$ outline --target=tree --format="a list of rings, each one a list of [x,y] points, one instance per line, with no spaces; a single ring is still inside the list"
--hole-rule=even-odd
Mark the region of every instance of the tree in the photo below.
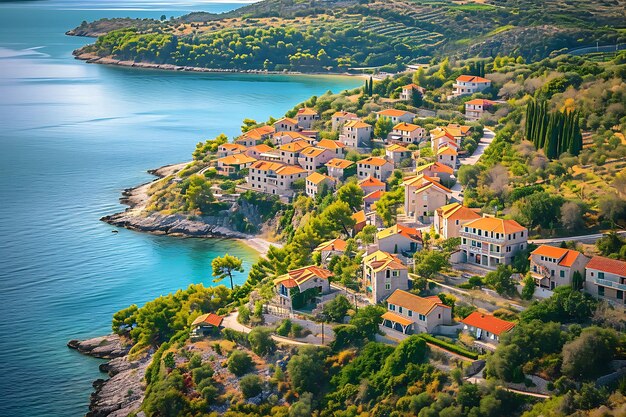
[[[374,133],[375,137],[379,138],[386,139],[389,134],[393,128],[393,123],[389,117],[380,116],[376,122],[374,128]]]
[[[233,276],[233,271],[239,272],[243,272],[242,260],[234,256],[230,256],[230,255],[226,253],[224,257],[217,257],[213,259],[212,264],[213,273],[211,274],[215,277],[214,282],[221,282],[224,278],[229,277],[231,289],[234,289]]]
[[[254,397],[258,395],[262,392],[262,382],[261,378],[257,375],[253,374],[249,374],[242,377],[239,382],[241,391],[243,395],[246,399]]]
[[[610,362],[615,355],[618,344],[618,337],[615,331],[611,329],[605,329],[597,327],[590,327],[583,330],[580,336],[572,341],[564,345],[562,353],[563,357],[562,371],[565,375],[577,380],[584,379],[589,379],[602,374],[606,371]]]
[[[600,197],[598,202],[600,215],[607,220],[613,223],[617,223],[625,218],[626,218],[626,202],[622,199],[615,193],[606,193]]]
[[[510,296],[514,295],[516,292],[515,284],[511,278],[513,272],[511,267],[503,264],[499,264],[497,270],[489,272],[485,277],[485,283],[496,291],[498,294]]]
[[[412,90],[411,98],[412,104],[414,107],[418,107],[422,106],[423,102],[423,98],[421,93],[418,89],[414,88]]]
[[[389,227],[396,223],[398,209],[404,202],[404,190],[401,186],[395,190],[384,193],[376,204],[376,211],[378,215],[382,220],[385,226]]]
[[[561,207],[560,211],[561,215],[561,223],[567,230],[572,231],[576,230],[580,228],[584,225],[581,209],[579,205],[574,202],[569,201],[564,203]]]
[[[523,287],[521,293],[521,298],[525,300],[531,300],[534,294],[535,289],[536,285],[534,278],[529,274],[527,274],[523,281]]]
[[[403,373],[409,363],[421,363],[425,361],[428,350],[426,342],[420,337],[416,335],[413,335],[402,341],[394,350],[392,354],[388,356],[383,367],[383,372],[388,375],[393,376]]]
[[[338,189],[336,195],[338,200],[345,202],[354,212],[360,210],[363,205],[363,200],[364,194],[363,189],[353,182],[349,182],[344,185]]]
[[[211,190],[211,183],[201,176],[196,174],[188,178],[186,187],[184,190],[184,194],[188,210],[198,210],[205,214],[209,214],[211,205],[216,200]]]
[[[271,336],[271,332],[269,329],[262,327],[255,327],[248,335],[248,340],[250,344],[251,348],[253,352],[260,356],[264,356],[268,355],[274,351],[276,347],[275,343]]]
[[[367,306],[360,309],[351,317],[350,324],[355,326],[364,336],[366,338],[373,340],[375,335],[379,332],[379,324],[382,323],[382,315],[386,310],[379,306]]]
[[[443,269],[450,267],[449,258],[449,253],[431,250],[423,250],[415,253],[414,257],[415,261],[414,271],[418,275],[425,278],[430,279],[432,278]]]
[[[227,364],[228,370],[237,376],[241,376],[252,370],[253,362],[251,358],[246,352],[239,350],[233,350],[228,359]]]
[[[291,406],[289,410],[289,417],[311,417],[312,413],[312,400],[313,394],[309,392],[305,392],[299,397],[298,401]]]
[[[537,192],[523,198],[515,203],[523,219],[523,223],[527,224],[532,228],[538,226],[549,228],[558,222],[560,215],[560,210],[564,201],[563,197],[545,192]]]
[[[596,241],[596,247],[602,256],[611,257],[620,257],[620,253],[622,250],[622,248],[626,246],[626,240],[616,233],[617,232],[612,231],[602,237]]]
[[[323,314],[327,317],[329,321],[338,322],[342,322],[348,311],[351,307],[351,305],[347,298],[343,295],[339,295],[331,301],[327,303],[323,306]]]
[[[245,133],[254,128],[257,124],[256,120],[245,118],[242,123],[241,129],[242,133]]]
[[[481,172],[481,167],[474,165],[462,165],[459,169],[457,174],[459,182],[465,187],[472,188],[476,188]]]
[[[323,369],[320,369],[320,364],[323,358],[318,349],[312,346],[304,346],[299,349],[298,354],[292,356],[287,365],[287,369],[290,381],[292,386],[295,391],[301,394],[305,392],[318,392],[324,379],[324,374]]]

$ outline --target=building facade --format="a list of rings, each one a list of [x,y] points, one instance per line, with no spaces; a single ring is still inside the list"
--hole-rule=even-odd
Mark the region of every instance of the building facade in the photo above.
[[[483,267],[489,269],[496,269],[499,264],[511,265],[513,259],[516,254],[528,246],[528,230],[513,220],[506,220],[487,216],[466,223],[460,231],[461,241],[460,247],[465,261],[469,264]]]

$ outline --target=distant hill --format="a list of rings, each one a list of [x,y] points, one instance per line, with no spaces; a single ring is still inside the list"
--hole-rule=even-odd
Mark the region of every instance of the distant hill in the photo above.
[[[426,62],[434,56],[449,55],[463,57],[471,56],[520,55],[526,59],[534,60],[546,57],[554,50],[584,46],[597,42],[608,44],[619,41],[626,42],[626,0],[602,0],[591,2],[580,0],[545,1],[493,0],[482,3],[424,0],[325,0],[264,0],[224,14],[192,13],[172,20],[106,19],[91,23],[85,22],[68,34],[101,37],[93,44],[78,52],[124,60],[162,64],[243,70],[250,69],[313,71],[343,71],[353,68],[375,68],[394,71],[414,62]]]

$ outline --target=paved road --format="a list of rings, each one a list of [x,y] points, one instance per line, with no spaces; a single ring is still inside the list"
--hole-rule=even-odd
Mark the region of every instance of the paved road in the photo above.
[[[242,324],[238,322],[237,318],[239,313],[236,311],[224,317],[222,324],[223,327],[232,329],[237,331],[242,332],[247,334],[251,332],[251,328]],[[323,345],[315,343],[307,342],[303,342],[275,335],[272,335],[272,339],[279,343],[281,343],[300,346],[305,345],[312,345],[321,346]]]
[[[593,243],[602,237],[607,233],[600,233],[596,234],[593,234],[577,236],[565,237],[542,239],[529,240],[528,243],[539,244],[547,244],[560,243],[566,241],[575,241],[589,243]],[[623,236],[626,235],[626,231],[621,230],[616,233]]]
[[[460,165],[475,165],[486,150],[493,141],[495,136],[494,132],[492,130],[485,128],[483,136],[479,142],[477,147],[472,155],[466,158],[460,159]],[[462,195],[461,197],[462,189],[461,184],[457,181],[451,189],[453,198],[460,202],[464,201]]]

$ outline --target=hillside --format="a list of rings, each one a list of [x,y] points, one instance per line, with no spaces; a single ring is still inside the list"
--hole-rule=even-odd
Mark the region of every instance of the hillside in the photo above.
[[[90,23],[84,22],[68,34],[99,37],[95,44],[84,47],[76,53],[128,61],[219,69],[320,72],[335,72],[358,68],[374,68],[386,71],[402,70],[409,63],[428,62],[433,56],[494,56],[498,54],[519,55],[530,61],[547,57],[552,51],[599,43],[608,44],[626,40],[624,32],[619,30],[626,20],[626,0],[602,0],[591,5],[580,0],[562,2],[518,1],[508,0],[463,4],[450,1],[435,2],[426,0],[313,1],[265,0],[224,14],[196,13],[161,21],[146,19],[105,19]]]

